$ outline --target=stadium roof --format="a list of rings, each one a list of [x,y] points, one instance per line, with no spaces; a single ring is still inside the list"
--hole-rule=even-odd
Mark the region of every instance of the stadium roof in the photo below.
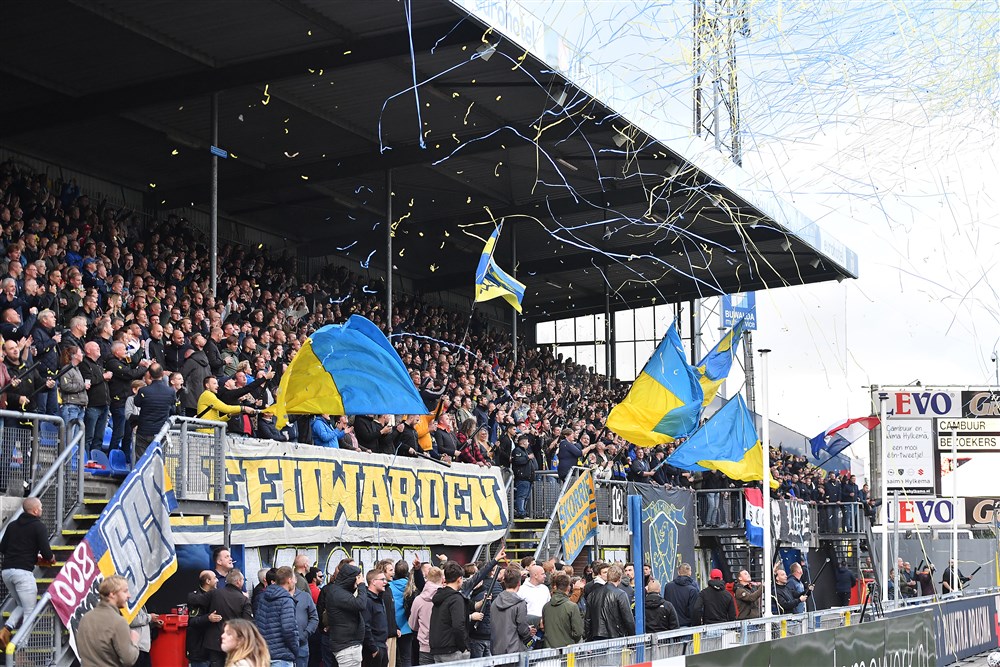
[[[602,311],[608,285],[613,309],[857,276],[856,255],[822,236],[815,225],[771,195],[735,184],[733,178],[708,167],[683,147],[661,143],[577,87],[550,66],[446,0],[414,1],[409,24],[404,12],[409,3],[305,0],[187,3],[164,0],[53,0],[2,3],[0,19],[8,28],[0,73],[5,102],[0,118],[0,145],[148,191],[150,208],[207,207],[209,199],[210,96],[219,91],[219,144],[233,156],[220,162],[219,203],[223,214],[284,236],[305,256],[343,255],[374,267],[385,265],[386,172],[392,172],[393,266],[425,292],[453,289],[471,293],[472,276],[485,238],[496,220],[506,219],[496,259],[508,271],[512,269],[511,242],[516,235],[518,277],[527,284],[524,315],[536,319]]]

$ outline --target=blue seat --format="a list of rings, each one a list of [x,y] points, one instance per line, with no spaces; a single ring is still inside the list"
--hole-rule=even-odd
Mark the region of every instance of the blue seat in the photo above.
[[[58,429],[56,425],[52,423],[43,421],[39,423],[39,441],[41,446],[57,446],[58,442]]]
[[[127,476],[130,471],[130,465],[124,452],[119,449],[110,450],[109,459],[112,476],[122,477]]]
[[[99,449],[92,449],[88,460],[105,467],[102,469],[89,468],[87,469],[93,476],[111,476],[112,472],[110,462],[106,453]]]

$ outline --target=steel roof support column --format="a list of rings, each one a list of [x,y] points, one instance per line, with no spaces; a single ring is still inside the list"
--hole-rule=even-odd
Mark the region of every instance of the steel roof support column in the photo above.
[[[392,170],[388,169],[385,173],[386,208],[386,316],[387,336],[391,335],[393,327],[392,321],[393,313],[392,295],[393,279],[393,245],[392,241],[393,235],[392,188]]]
[[[610,284],[605,279],[604,287],[605,305],[604,303],[605,327],[605,360],[606,364],[605,368],[607,383],[607,387],[610,391],[612,384],[612,379],[615,375],[613,350],[614,346],[614,332],[611,321],[612,315],[610,305]]]
[[[516,309],[511,308],[512,320],[512,332],[513,360],[516,366],[518,359],[518,313]],[[511,262],[512,268],[512,274],[515,279],[517,278],[517,225],[511,225],[511,246],[512,258]]]
[[[217,297],[218,263],[218,180],[219,173],[218,164],[219,158],[213,150],[211,156],[210,233],[210,261],[211,267],[210,290],[213,297]],[[211,94],[211,146],[218,147],[219,143],[218,133],[219,113],[219,93],[216,91]]]

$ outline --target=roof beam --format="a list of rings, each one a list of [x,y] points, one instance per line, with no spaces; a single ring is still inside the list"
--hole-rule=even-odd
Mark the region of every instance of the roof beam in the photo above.
[[[356,67],[366,63],[407,56],[410,52],[410,37],[406,29],[395,33],[370,37],[347,43],[330,44],[285,54],[260,58],[214,68],[204,68],[194,71],[78,96],[54,95],[52,100],[28,107],[0,112],[0,136],[8,136],[137,108],[207,95],[214,92],[253,84],[280,80],[307,73],[307,69]],[[449,44],[478,38],[480,32],[472,27],[455,29],[455,19],[413,29],[414,50],[427,50],[446,35]]]

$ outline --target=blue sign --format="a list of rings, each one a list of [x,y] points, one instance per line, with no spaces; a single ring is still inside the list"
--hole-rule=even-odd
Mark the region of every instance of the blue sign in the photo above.
[[[213,145],[214,146],[210,146],[210,150],[211,154],[221,158],[226,159],[229,157],[229,153],[225,150],[221,148],[217,147]]]
[[[751,331],[756,330],[756,302],[755,291],[722,296],[722,320],[721,327],[728,329],[732,327],[742,318],[746,317],[744,328]]]

